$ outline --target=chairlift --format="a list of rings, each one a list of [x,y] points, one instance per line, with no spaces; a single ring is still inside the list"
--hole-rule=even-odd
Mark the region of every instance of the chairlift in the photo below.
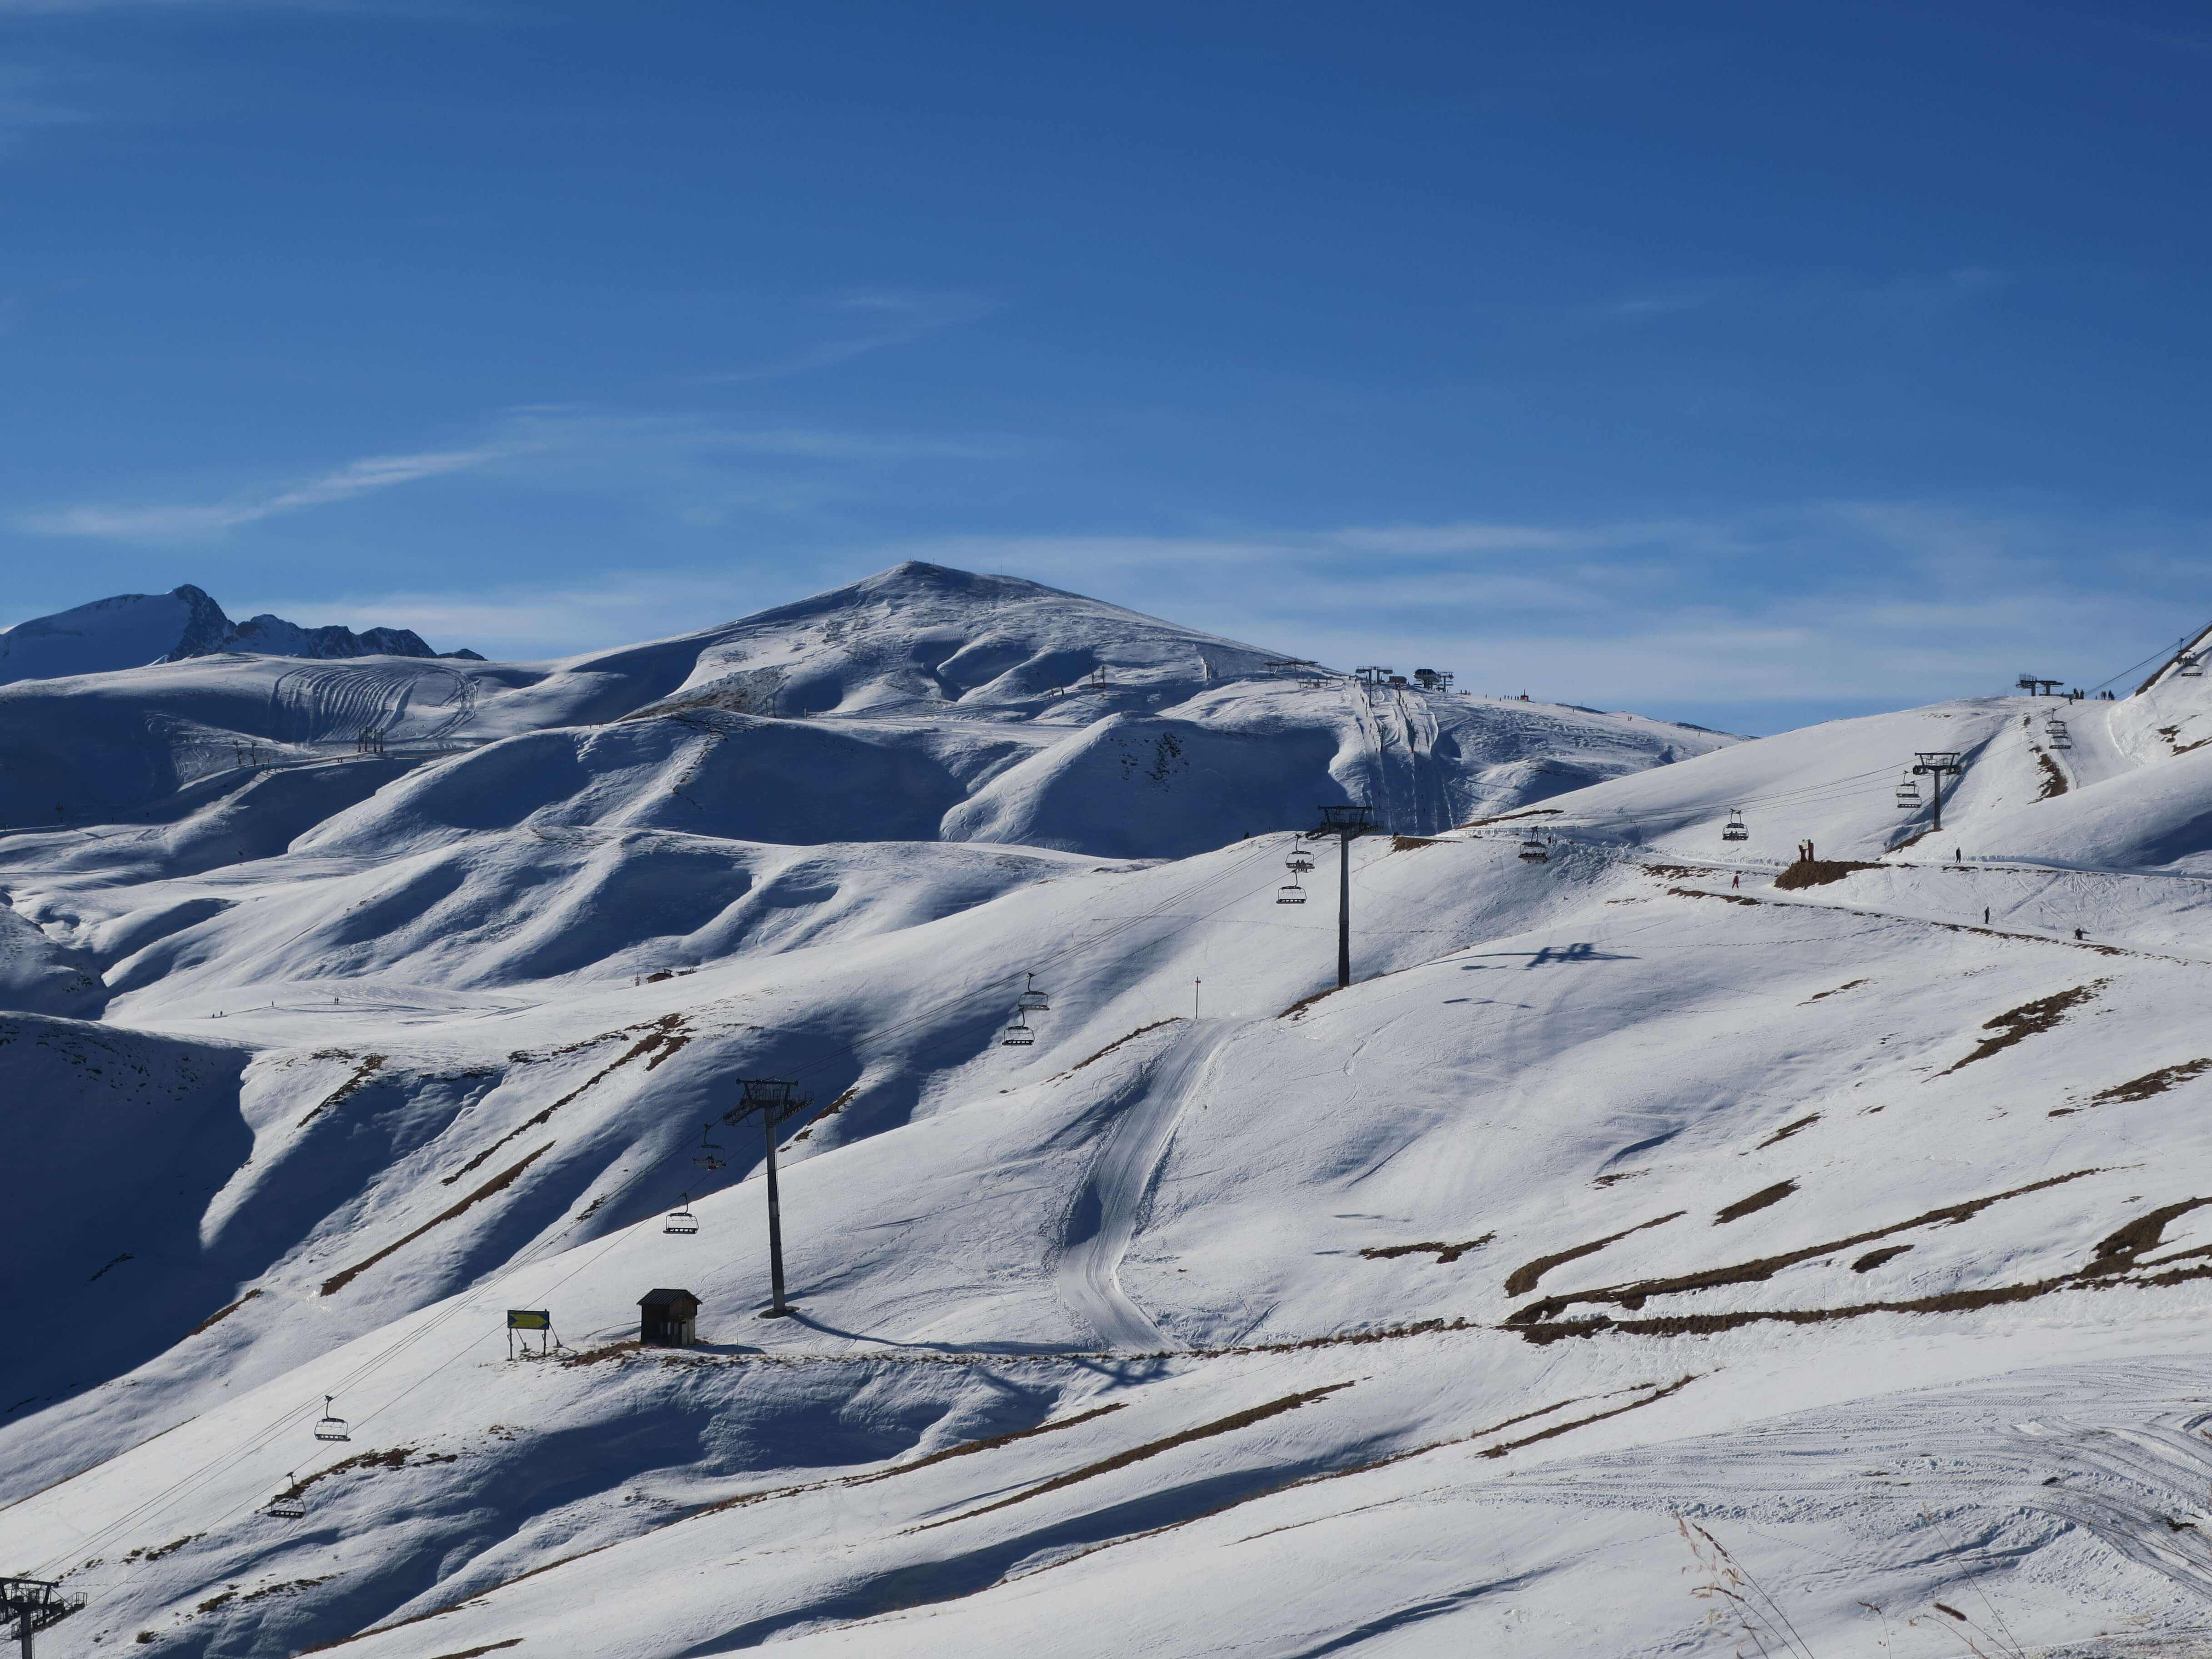
[[[1028,985],[1018,1000],[1018,1012],[1024,1013],[1030,1012],[1048,1012],[1049,1006],[1047,994],[1034,986],[1034,972],[1027,972]]]
[[[1035,1041],[1035,1031],[1027,1024],[1021,1012],[1018,1010],[1015,1020],[1005,1029],[1000,1040],[1000,1046],[1032,1046]]]
[[[334,1401],[334,1395],[325,1395],[325,1413],[314,1425],[313,1433],[318,1441],[346,1442],[350,1440],[347,1420],[333,1414],[331,1408]]]
[[[2053,718],[2048,721],[2045,729],[2046,738],[2051,748],[2058,750],[2070,750],[2070,737],[2066,724],[2062,720]]]
[[[2203,659],[2202,653],[2185,653],[2179,657],[2177,670],[2178,676],[2186,678],[2201,678],[2204,676]]]
[[[1521,845],[1518,855],[1521,860],[1531,863],[1540,863],[1547,861],[1548,855],[1544,843],[1532,831]]]
[[[1304,890],[1293,876],[1292,881],[1279,888],[1275,902],[1279,904],[1302,904],[1306,902]]]
[[[1740,809],[1733,810],[1723,828],[1722,837],[1724,842],[1739,842],[1748,841],[1748,832],[1741,817]]]
[[[726,1160],[723,1154],[724,1149],[710,1139],[710,1124],[702,1123],[702,1144],[692,1158],[694,1164],[710,1171],[719,1170],[726,1166]]]
[[[1316,866],[1312,851],[1301,841],[1296,841],[1285,859],[1285,867],[1296,875],[1310,872]]]
[[[305,1518],[307,1512],[304,1498],[295,1474],[288,1474],[287,1483],[264,1507],[264,1513],[276,1518],[294,1519]]]
[[[1917,780],[1909,775],[1902,778],[1896,790],[1895,799],[1897,806],[1903,810],[1916,810],[1923,804]]]
[[[681,1195],[681,1201],[678,1207],[668,1212],[665,1218],[664,1233],[672,1235],[693,1235],[699,1231],[698,1220],[689,1207],[687,1193]]]

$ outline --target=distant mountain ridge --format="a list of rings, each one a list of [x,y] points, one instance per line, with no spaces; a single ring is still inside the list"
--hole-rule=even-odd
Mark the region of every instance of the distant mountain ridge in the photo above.
[[[207,592],[187,583],[164,594],[120,594],[0,630],[0,684],[107,672],[233,652],[324,659],[374,656],[482,659],[475,651],[436,652],[413,630],[376,627],[357,633],[342,625],[305,627],[266,612],[235,624]]]

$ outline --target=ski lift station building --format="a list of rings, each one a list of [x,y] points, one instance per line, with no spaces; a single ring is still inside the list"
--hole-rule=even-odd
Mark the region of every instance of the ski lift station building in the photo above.
[[[696,1341],[696,1320],[701,1304],[696,1296],[684,1289],[653,1289],[640,1299],[641,1317],[639,1340],[642,1346],[690,1346]]]

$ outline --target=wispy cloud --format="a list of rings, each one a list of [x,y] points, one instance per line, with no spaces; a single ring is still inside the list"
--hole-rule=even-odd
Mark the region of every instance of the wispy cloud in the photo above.
[[[478,467],[503,454],[516,453],[513,446],[487,446],[477,448],[366,458],[346,464],[299,483],[262,495],[212,505],[78,506],[23,514],[16,520],[17,527],[39,533],[68,536],[157,538],[204,534]]]
[[[2084,515],[2026,501],[1853,499],[1803,501],[1728,513],[1232,533],[977,535],[758,545],[750,559],[617,574],[572,586],[349,594],[341,606],[268,593],[239,599],[292,617],[331,613],[414,628],[435,642],[525,659],[562,655],[686,631],[853,580],[907,558],[1025,576],[1273,649],[1346,666],[1367,661],[1454,669],[1466,688],[1696,718],[1739,729],[1773,729],[1777,711],[1901,705],[2005,689],[2026,670],[2094,684],[2212,612],[2212,523],[2151,516]]]
[[[740,384],[787,377],[845,363],[872,353],[912,343],[941,330],[975,319],[990,308],[976,300],[947,296],[930,296],[885,291],[853,295],[822,302],[821,308],[836,316],[842,326],[832,337],[766,364],[695,376],[693,384]]]
[[[818,501],[830,489],[822,475],[835,469],[903,464],[977,464],[1011,461],[1039,453],[1033,441],[997,434],[879,433],[787,425],[750,425],[698,416],[642,415],[564,406],[538,406],[512,410],[481,441],[458,447],[361,458],[308,476],[207,502],[80,502],[18,513],[11,520],[16,529],[52,536],[154,540],[210,536],[270,519],[349,501],[401,487],[473,472],[532,489],[626,490],[656,496],[667,515],[693,525],[718,523],[738,510],[793,511]],[[732,463],[772,463],[767,475],[732,475]]]
[[[1705,308],[1728,297],[1734,291],[1729,285],[1715,283],[1624,295],[1589,307],[1585,314],[1593,320],[1603,322],[1639,322]]]
[[[2083,514],[2028,501],[1834,499],[1714,514],[1218,536],[963,538],[880,546],[864,556],[871,567],[905,556],[1027,575],[1328,662],[1380,661],[1458,669],[1466,685],[1651,710],[1670,706],[1883,702],[1897,706],[2006,687],[2027,667],[2094,684],[2212,610],[2212,523],[2174,518]]]

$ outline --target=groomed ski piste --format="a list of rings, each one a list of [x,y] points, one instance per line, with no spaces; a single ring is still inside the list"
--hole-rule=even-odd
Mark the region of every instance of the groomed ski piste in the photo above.
[[[1627,715],[1357,683],[1032,584],[914,565],[719,630],[550,665],[218,658],[0,689],[9,835],[0,838],[0,1057],[11,1149],[0,1418],[0,1572],[55,1578],[86,1607],[38,1638],[40,1654],[707,1656],[765,1645],[826,1655],[2182,1655],[2212,1636],[2212,1043],[2201,1015],[2212,986],[2212,685],[2184,655],[2118,702],[1980,697],[1745,742]],[[436,735],[363,753],[276,690],[302,670],[439,676],[409,703]],[[793,1079],[815,1103],[776,1131],[792,1316],[769,1320],[760,1124],[726,1124],[741,1077]],[[1371,806],[1381,832],[1350,842],[1354,984],[1335,989],[1336,843],[1294,878],[1284,860],[1324,805]],[[700,1298],[695,1346],[639,1347],[638,1298],[667,1287]],[[1030,974],[1049,1003],[1003,1043]],[[235,743],[237,764],[195,771],[177,757]],[[507,1310],[544,1310],[554,1331],[509,1334]]]

